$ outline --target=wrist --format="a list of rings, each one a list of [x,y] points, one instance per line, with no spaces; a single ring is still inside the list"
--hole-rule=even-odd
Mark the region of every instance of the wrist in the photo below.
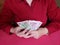
[[[48,35],[48,29],[46,28],[40,28],[38,31],[40,35]]]
[[[14,29],[13,26],[10,30],[11,33],[14,33]]]
[[[48,35],[48,29],[46,28],[44,28],[44,32],[46,32],[44,34]]]

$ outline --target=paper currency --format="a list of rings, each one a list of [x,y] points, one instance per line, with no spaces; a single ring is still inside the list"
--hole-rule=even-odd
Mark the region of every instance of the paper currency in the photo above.
[[[28,30],[37,30],[42,24],[42,22],[33,20],[25,20],[27,21],[17,22],[17,23],[20,27],[24,29],[25,28]]]

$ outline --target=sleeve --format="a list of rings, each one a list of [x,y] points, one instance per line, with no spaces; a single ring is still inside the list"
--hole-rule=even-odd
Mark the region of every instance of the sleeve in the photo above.
[[[47,10],[48,21],[49,21],[47,25],[46,26],[47,30],[48,28],[49,34],[54,32],[60,30],[60,10],[56,4],[56,1],[54,0],[49,0],[48,5],[48,10],[47,8],[48,12]]]
[[[1,13],[0,14],[0,29],[8,33],[9,35],[10,29],[12,27],[11,23],[12,25],[12,21],[14,17],[13,16],[10,9],[9,8],[8,4],[5,0]]]

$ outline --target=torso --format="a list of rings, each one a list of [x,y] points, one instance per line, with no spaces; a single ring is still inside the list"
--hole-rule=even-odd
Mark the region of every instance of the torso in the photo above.
[[[20,1],[19,3],[19,0],[12,0],[14,1],[10,0],[13,2],[11,2],[10,7],[13,12],[15,16],[15,20],[16,22],[26,20],[37,20],[43,22],[43,25],[45,25],[47,21],[47,5],[44,1],[40,0],[42,1],[36,1],[36,0],[32,2],[31,7],[24,1]]]

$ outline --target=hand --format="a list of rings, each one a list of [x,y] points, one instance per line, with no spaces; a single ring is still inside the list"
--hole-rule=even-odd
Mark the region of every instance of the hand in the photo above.
[[[38,30],[34,31],[30,30],[26,30],[26,29],[22,32],[16,34],[17,36],[27,38],[33,37],[33,38],[37,39],[44,35],[47,35],[48,31],[47,28],[39,28]]]
[[[31,31],[33,30],[28,30],[26,29],[16,34],[18,37],[29,38],[33,36],[29,36]]]
[[[19,27],[15,27],[17,28],[12,28],[11,27],[10,32],[15,34],[19,37],[30,38],[32,36],[28,36],[29,32],[31,32],[31,30],[27,29],[23,29]],[[27,34],[27,32],[28,32],[28,33]]]
[[[10,30],[11,33],[17,34],[19,32],[23,30],[22,28],[18,27],[13,28],[13,26]]]
[[[48,29],[46,28],[39,28],[39,29],[35,31],[31,31],[31,35],[29,35],[36,39],[38,39],[44,35],[48,35]]]

